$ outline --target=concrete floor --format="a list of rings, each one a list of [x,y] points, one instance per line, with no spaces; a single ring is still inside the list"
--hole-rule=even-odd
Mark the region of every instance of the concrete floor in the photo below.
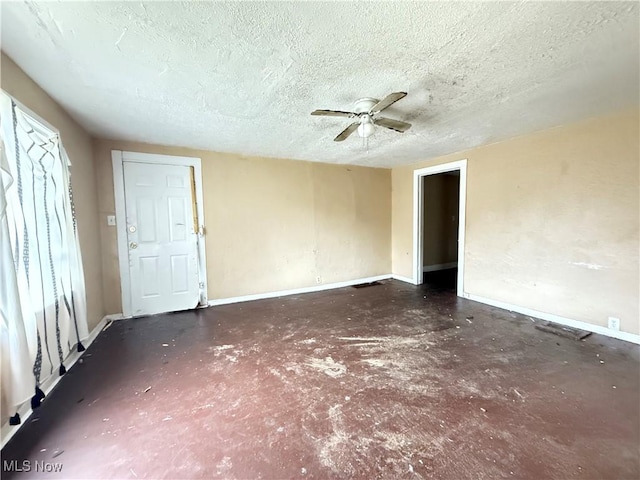
[[[3,451],[3,460],[62,462],[61,474],[3,473],[3,478],[226,478],[234,479],[329,478],[414,478],[471,479],[489,478],[636,479],[640,477],[639,346],[594,335],[580,342],[535,330],[532,319],[455,297],[449,290],[385,281],[382,285],[359,289],[350,288],[116,322],[102,334]]]

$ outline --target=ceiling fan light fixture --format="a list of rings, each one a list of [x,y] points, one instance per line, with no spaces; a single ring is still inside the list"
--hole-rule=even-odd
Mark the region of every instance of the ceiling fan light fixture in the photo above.
[[[359,136],[363,138],[367,138],[374,134],[375,128],[373,124],[374,123],[368,122],[366,123],[361,123],[358,128],[357,131]]]

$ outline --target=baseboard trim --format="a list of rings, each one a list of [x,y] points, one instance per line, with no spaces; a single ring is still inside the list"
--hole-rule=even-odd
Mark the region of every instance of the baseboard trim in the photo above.
[[[7,443],[28,420],[33,412],[30,406],[30,401],[26,400],[18,410],[21,420],[19,425],[12,426],[7,422],[3,424],[0,430],[1,442],[1,448],[4,448]],[[123,315],[117,314],[115,315],[106,315],[92,330],[86,338],[82,339],[83,344],[87,349],[110,322],[121,319]],[[47,397],[53,389],[63,377],[54,373],[41,387]],[[72,350],[64,361],[65,367],[69,370],[74,365],[84,352],[77,352],[77,350]]]
[[[257,300],[309,293],[347,287],[360,284],[389,279],[393,276],[390,274],[376,276],[357,279],[347,281],[301,288],[289,290],[270,292],[265,293],[209,300],[207,305],[214,306],[223,305]]]
[[[411,284],[411,285],[415,285],[414,281],[411,278],[400,275],[392,274],[391,277],[392,278],[396,280]]]
[[[589,323],[539,311],[483,297],[471,294],[465,293],[464,297],[468,299],[503,309],[519,313],[533,317],[567,326],[584,330],[621,340],[636,344],[640,344],[640,335],[633,334],[626,332],[612,330],[602,326],[594,325]]]
[[[458,264],[458,262],[450,262],[446,263],[438,264],[423,266],[423,273],[442,270],[454,268],[457,268]]]

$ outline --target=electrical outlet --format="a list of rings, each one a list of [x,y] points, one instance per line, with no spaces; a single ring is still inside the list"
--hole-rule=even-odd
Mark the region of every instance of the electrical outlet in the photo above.
[[[612,330],[619,331],[620,324],[620,320],[618,318],[612,317],[608,317],[608,328]]]
[[[321,276],[317,276],[316,278],[316,282],[317,284],[321,284],[322,282],[322,278]]]

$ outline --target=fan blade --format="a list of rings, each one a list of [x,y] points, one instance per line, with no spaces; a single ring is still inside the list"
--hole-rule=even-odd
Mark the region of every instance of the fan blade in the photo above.
[[[411,124],[397,120],[392,119],[384,117],[374,117],[374,124],[403,133],[411,127]]]
[[[316,110],[311,113],[311,115],[318,116],[330,116],[347,117],[351,117],[355,115],[354,113],[350,112],[341,111],[327,110]]]
[[[396,92],[390,94],[386,97],[373,106],[369,113],[370,114],[376,114],[387,108],[399,100],[405,97],[408,94],[405,92]]]
[[[347,138],[355,131],[356,131],[360,124],[359,122],[355,122],[350,125],[338,135],[335,137],[334,141],[338,142],[343,141]]]

